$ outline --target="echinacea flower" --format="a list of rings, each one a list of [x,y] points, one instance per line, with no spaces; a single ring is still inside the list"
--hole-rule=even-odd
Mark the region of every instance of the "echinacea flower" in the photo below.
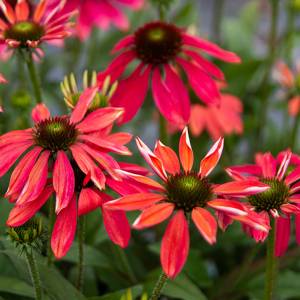
[[[160,223],[172,216],[162,240],[161,251],[161,263],[164,271],[168,277],[173,278],[180,272],[184,265],[188,255],[190,238],[187,218],[190,217],[204,239],[210,244],[216,243],[217,222],[208,208],[233,216],[240,216],[247,220],[247,213],[240,202],[223,198],[234,195],[247,196],[269,189],[267,185],[255,180],[247,180],[227,183],[219,185],[212,184],[208,178],[220,159],[223,148],[223,139],[221,138],[216,142],[201,162],[199,171],[193,171],[194,155],[190,143],[187,128],[184,128],[179,144],[179,153],[180,161],[173,150],[158,141],[155,147],[154,153],[137,137],[137,144],[141,154],[154,171],[162,179],[163,185],[148,177],[133,175],[127,172],[127,176],[138,182],[148,185],[154,191],[129,194],[105,204],[105,208],[129,211],[134,210],[143,210],[132,226],[137,229],[143,229]],[[267,230],[258,221],[246,220],[261,230]],[[180,166],[181,161],[183,171]]]
[[[29,129],[13,131],[0,136],[0,176],[4,175],[14,164],[20,158],[11,175],[9,185],[5,197],[15,204],[6,223],[11,227],[20,226],[34,215],[48,199],[54,189],[56,196],[56,204],[55,208],[57,216],[56,222],[60,224],[58,232],[61,238],[53,248],[55,255],[59,258],[65,254],[74,238],[77,214],[75,189],[76,185],[73,163],[87,176],[86,182],[90,181],[100,190],[105,189],[106,177],[110,176],[116,180],[121,180],[120,175],[113,170],[118,167],[118,163],[108,153],[112,152],[124,155],[131,154],[125,145],[131,138],[130,134],[120,132],[110,134],[112,123],[122,115],[123,110],[118,108],[103,108],[94,111],[85,116],[89,105],[96,93],[97,88],[84,90],[70,116],[61,116],[51,117],[47,107],[41,103],[33,110],[32,117],[35,123],[34,127]]]
[[[242,134],[243,130],[243,122],[241,116],[243,109],[243,105],[239,98],[233,95],[225,93],[221,93],[220,98],[220,105],[207,105],[193,104],[191,107],[191,113],[188,125],[193,136],[198,136],[206,130],[212,139],[215,140],[222,136],[229,135],[234,133],[238,134]],[[179,128],[177,128],[169,122],[169,128],[170,132],[173,132],[179,130]]]
[[[279,61],[276,65],[274,75],[275,79],[281,84],[281,86],[287,90],[289,100],[288,101],[288,111],[291,116],[296,116],[299,114],[300,110],[300,95],[299,91],[300,83],[300,68],[299,64],[297,65],[295,73],[292,69],[291,70],[288,66],[288,65],[281,61]]]
[[[224,76],[221,70],[202,55],[207,54],[224,61],[234,63],[240,62],[240,58],[234,53],[224,50],[212,43],[199,37],[193,36],[172,24],[156,21],[147,24],[136,30],[134,34],[124,38],[115,45],[113,52],[122,51],[111,63],[105,71],[98,74],[99,85],[109,74],[112,82],[119,80],[118,87],[111,100],[112,105],[118,107],[124,107],[125,111],[122,119],[123,123],[129,121],[135,116],[142,104],[147,94],[150,78],[152,89],[152,94],[157,107],[162,115],[170,122],[182,126],[188,122],[190,114],[190,105],[188,92],[181,78],[180,71],[184,71],[192,88],[198,97],[207,104],[219,104],[220,94],[213,78],[223,80]],[[120,80],[121,76],[129,64],[134,61],[138,61],[137,67],[127,78]]]
[[[255,154],[255,165],[247,165],[233,166],[227,169],[229,175],[238,181],[248,179],[258,179],[262,182],[269,185],[271,189],[258,194],[249,196],[247,199],[250,207],[269,223],[271,218],[275,218],[276,222],[275,228],[276,228],[275,252],[276,256],[280,256],[284,254],[288,246],[290,235],[290,222],[292,214],[296,215],[296,235],[298,243],[300,243],[300,210],[299,206],[300,200],[300,186],[299,182],[300,176],[300,166],[294,166],[292,171],[288,173],[288,168],[291,167],[291,161],[293,154],[288,150],[282,153],[275,158],[268,152]],[[258,232],[254,229],[246,226],[245,229],[256,241],[264,241],[267,236],[267,233]]]
[[[138,10],[143,6],[144,0],[68,0],[64,9],[64,12],[71,11],[78,8],[79,14],[76,24],[76,31],[78,35],[81,39],[87,38],[90,34],[93,27],[94,26],[98,27],[104,30],[108,29],[111,24],[122,30],[127,30],[129,27],[129,23],[128,19],[123,11],[124,8],[127,8],[131,10]],[[55,4],[58,0],[54,0]]]
[[[18,0],[14,8],[5,0],[1,0],[0,4],[0,8],[6,19],[7,20],[0,19],[0,44],[5,44],[8,49],[23,48],[36,49],[41,43],[50,41],[63,39],[71,34],[69,19],[74,12],[72,12],[62,15],[59,14],[64,5],[65,1],[63,0],[59,1],[58,5],[50,10],[48,8],[49,4],[49,0],[40,0],[35,9],[31,13],[30,8],[27,0]]]

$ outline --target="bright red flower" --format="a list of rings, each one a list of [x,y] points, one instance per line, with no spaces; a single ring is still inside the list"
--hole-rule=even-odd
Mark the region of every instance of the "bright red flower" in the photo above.
[[[19,0],[14,8],[6,0],[0,1],[0,8],[6,19],[7,20],[0,19],[0,44],[5,45],[10,49],[22,47],[37,48],[42,42],[50,42],[50,41],[63,39],[70,35],[70,24],[68,21],[73,12],[61,15],[60,12],[62,10],[65,1],[61,0],[56,7],[49,10],[48,8],[49,4],[49,0],[41,0],[37,5],[33,12],[31,12],[27,0]]]
[[[15,206],[8,219],[7,224],[12,227],[21,225],[34,215],[47,200],[54,188],[56,195],[56,208],[57,218],[53,237],[58,242],[51,245],[55,254],[59,258],[65,254],[71,245],[75,234],[77,214],[75,188],[77,189],[75,171],[80,170],[86,177],[80,186],[84,187],[91,181],[98,189],[103,190],[106,184],[106,178],[110,176],[114,180],[121,180],[121,176],[114,170],[121,167],[108,153],[112,152],[124,155],[131,154],[124,145],[130,141],[132,135],[125,133],[110,133],[112,123],[122,115],[123,109],[109,107],[96,110],[85,116],[88,108],[98,88],[91,88],[84,91],[70,116],[63,116],[51,117],[46,105],[40,104],[33,110],[32,117],[35,123],[34,127],[29,129],[13,131],[0,136],[0,176],[4,175],[14,164],[19,157],[23,155],[13,171],[10,180],[9,186],[5,195],[11,202],[15,202]],[[55,232],[60,238],[56,239]],[[52,174],[51,178],[47,177]]]
[[[79,14],[78,19],[76,25],[76,30],[79,37],[83,39],[87,38],[90,34],[94,25],[104,30],[108,29],[111,24],[122,30],[127,30],[129,27],[129,23],[128,19],[124,13],[122,8],[127,8],[133,10],[138,10],[143,6],[144,0],[68,0],[65,7],[64,11],[71,11],[78,8]],[[54,0],[55,3],[59,0]]]
[[[299,165],[299,158],[288,150],[280,153],[275,159],[271,153],[258,153],[255,157],[255,165],[246,165],[234,166],[227,169],[228,174],[239,182],[239,180],[254,179],[259,179],[260,181],[269,185],[270,190],[248,197],[248,201],[250,208],[256,212],[269,223],[269,219],[272,217],[276,219],[276,237],[275,254],[279,256],[283,255],[287,250],[290,234],[290,220],[293,213],[296,217],[296,234],[297,240],[300,244],[300,210],[299,206],[300,200],[300,186],[299,182],[300,176],[300,166],[295,167],[291,172],[287,172],[290,165],[295,163]],[[245,226],[245,231],[257,241],[264,241],[268,233],[257,232],[255,229]]]
[[[297,69],[295,72],[291,69],[288,66],[288,65],[281,61],[279,61],[276,65],[275,71],[274,74],[275,79],[280,83],[283,88],[287,89],[290,98],[288,101],[288,111],[291,116],[296,116],[299,114],[300,110],[300,100],[299,89],[300,67],[299,65],[297,65]]]
[[[106,76],[110,74],[112,82],[118,79],[119,85],[111,100],[112,105],[126,108],[122,121],[124,123],[131,120],[140,108],[146,96],[150,78],[152,86],[153,97],[157,107],[163,116],[170,122],[182,126],[188,122],[190,114],[190,105],[188,92],[178,72],[181,68],[186,74],[191,86],[199,98],[207,104],[219,104],[220,94],[213,77],[220,80],[224,79],[223,72],[201,54],[207,54],[227,62],[236,63],[240,62],[239,57],[233,53],[222,49],[216,45],[199,37],[191,36],[181,29],[172,24],[161,22],[151,22],[138,29],[135,33],[124,38],[115,45],[113,52],[121,51],[104,72],[98,73],[98,79],[100,86]],[[127,79],[119,80],[128,65],[135,60],[139,60],[139,64]]]
[[[181,270],[187,258],[189,247],[189,234],[187,218],[190,215],[196,227],[207,242],[211,244],[216,243],[217,221],[212,215],[208,208],[227,214],[232,217],[243,217],[245,221],[262,230],[269,230],[257,221],[247,219],[247,213],[244,207],[240,202],[223,198],[235,195],[246,196],[269,189],[267,185],[256,180],[249,180],[230,182],[219,185],[212,184],[207,177],[213,170],[217,164],[221,156],[223,148],[223,139],[221,138],[216,142],[201,162],[199,171],[193,171],[194,155],[190,143],[187,129],[184,128],[179,144],[179,151],[180,163],[175,151],[158,141],[153,152],[138,138],[137,145],[143,157],[159,177],[163,180],[163,185],[148,177],[127,173],[122,173],[132,179],[149,186],[153,191],[143,192],[126,195],[116,200],[108,202],[104,206],[108,208],[128,211],[133,210],[142,210],[141,214],[134,223],[134,228],[141,229],[158,224],[172,216],[171,220],[168,225],[162,241],[161,252],[161,261],[164,272],[173,279]],[[181,171],[180,162],[183,169]]]

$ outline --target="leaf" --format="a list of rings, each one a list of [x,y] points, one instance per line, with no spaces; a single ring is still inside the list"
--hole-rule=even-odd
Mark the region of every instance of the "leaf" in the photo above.
[[[0,277],[0,291],[3,292],[9,293],[21,296],[25,296],[27,297],[34,298],[35,296],[33,287],[28,284],[25,282],[16,278],[1,276]]]

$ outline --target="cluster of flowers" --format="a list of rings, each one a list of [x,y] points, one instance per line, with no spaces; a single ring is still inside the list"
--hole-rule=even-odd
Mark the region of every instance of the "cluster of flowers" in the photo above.
[[[137,229],[144,229],[171,218],[162,240],[161,261],[164,272],[172,279],[181,271],[187,258],[189,249],[189,223],[190,217],[205,240],[211,244],[215,243],[218,225],[223,231],[235,220],[241,222],[245,232],[258,241],[264,241],[270,229],[270,218],[275,218],[277,223],[276,242],[276,254],[281,255],[286,251],[289,239],[291,213],[296,215],[297,239],[300,243],[300,220],[298,216],[300,199],[300,157],[287,150],[274,157],[269,153],[256,154],[254,165],[235,166],[225,169],[233,180],[222,184],[210,182],[209,176],[217,164],[222,154],[224,141],[221,135],[234,131],[242,132],[240,116],[242,108],[238,99],[233,96],[220,93],[219,81],[224,81],[224,75],[220,69],[203,56],[207,54],[226,62],[237,63],[241,60],[236,54],[225,50],[208,41],[190,34],[172,24],[159,21],[146,24],[116,44],[113,51],[120,53],[103,72],[99,72],[80,92],[73,78],[64,81],[62,88],[66,101],[71,109],[70,115],[52,116],[44,104],[37,105],[32,111],[33,127],[25,130],[15,130],[0,136],[0,176],[4,175],[14,166],[5,197],[14,204],[7,221],[7,226],[18,227],[30,220],[45,204],[54,193],[56,218],[51,241],[52,250],[57,258],[63,257],[71,247],[76,231],[77,218],[96,209],[101,209],[106,230],[111,240],[122,247],[127,247],[130,237],[130,226],[126,218],[125,211],[142,210],[132,226]],[[18,0],[14,8],[4,0],[0,4],[5,21],[0,18],[0,43],[10,51],[17,49],[35,52],[43,41],[62,39],[72,33],[70,19],[75,9],[81,6],[81,12],[88,11],[92,15],[80,13],[77,29],[82,38],[87,36],[92,25],[106,26],[111,22],[122,28],[127,27],[127,21],[118,9],[118,4],[125,4],[135,9],[141,6],[141,0],[101,0],[101,16],[95,16],[92,7],[99,4],[97,0],[69,1],[64,6],[64,1],[41,0],[37,6],[29,5],[26,0]],[[117,161],[111,154],[131,155],[126,145],[132,140],[131,134],[123,132],[112,133],[114,121],[120,124],[131,121],[141,107],[151,82],[151,92],[157,108],[173,129],[182,130],[179,146],[179,156],[169,147],[158,140],[152,152],[138,137],[136,141],[140,153],[162,182],[152,179],[148,170],[140,166]],[[201,162],[198,170],[193,169],[194,157],[186,125],[190,125],[192,133],[200,134],[205,126],[216,141]],[[206,106],[196,104],[191,107],[187,86],[181,76],[183,70],[189,85]],[[135,62],[139,62],[133,72],[126,78],[121,78],[128,65]],[[107,186],[121,197],[114,200],[107,192]],[[113,85],[112,91],[107,90],[109,83]]]

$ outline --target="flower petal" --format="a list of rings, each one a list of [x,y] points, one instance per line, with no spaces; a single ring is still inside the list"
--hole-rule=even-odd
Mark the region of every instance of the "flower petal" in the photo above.
[[[197,207],[192,210],[192,219],[197,228],[206,241],[210,244],[214,244],[216,241],[217,227],[217,223],[215,219],[211,214],[210,212],[203,208]]]
[[[291,150],[287,150],[283,158],[277,173],[276,177],[278,180],[282,180],[284,176],[289,165],[292,154],[290,151]]]
[[[224,140],[223,138],[219,138],[215,143],[201,162],[200,164],[199,175],[201,175],[202,178],[208,176],[215,167],[217,164],[222,154],[224,144]]]
[[[51,239],[51,247],[54,254],[57,259],[64,257],[70,248],[73,242],[75,236],[77,223],[76,195],[74,195],[68,206],[62,210],[60,212],[57,216],[54,226]]]
[[[171,220],[168,225],[162,240],[161,249],[161,262],[163,270],[169,278],[175,278],[182,269],[186,261],[188,255],[190,239],[189,236],[188,225],[184,214],[182,210],[179,210],[176,214]]]
[[[42,103],[41,104],[37,104],[32,111],[32,118],[35,123],[38,123],[46,119],[50,118],[50,113],[46,105]]]
[[[290,236],[290,218],[288,217],[278,217],[280,218],[276,218],[276,224],[275,229],[276,227],[275,247],[275,256],[279,257],[283,255],[286,251],[287,250]]]
[[[189,172],[192,168],[194,160],[194,156],[190,141],[187,127],[186,126],[182,132],[179,143],[179,154],[181,163],[185,172]]]
[[[138,229],[143,229],[160,223],[170,217],[174,210],[174,205],[171,203],[159,203],[145,209],[135,221],[133,225],[133,228]]]
[[[247,212],[242,204],[237,201],[224,199],[215,199],[210,201],[209,202],[208,200],[207,205],[219,211],[225,212],[231,215],[238,215],[243,216],[247,215]]]
[[[263,177],[268,178],[272,178],[276,176],[276,167],[277,165],[276,160],[269,151],[268,153],[260,153],[256,154],[255,159],[257,165],[261,167]]]

